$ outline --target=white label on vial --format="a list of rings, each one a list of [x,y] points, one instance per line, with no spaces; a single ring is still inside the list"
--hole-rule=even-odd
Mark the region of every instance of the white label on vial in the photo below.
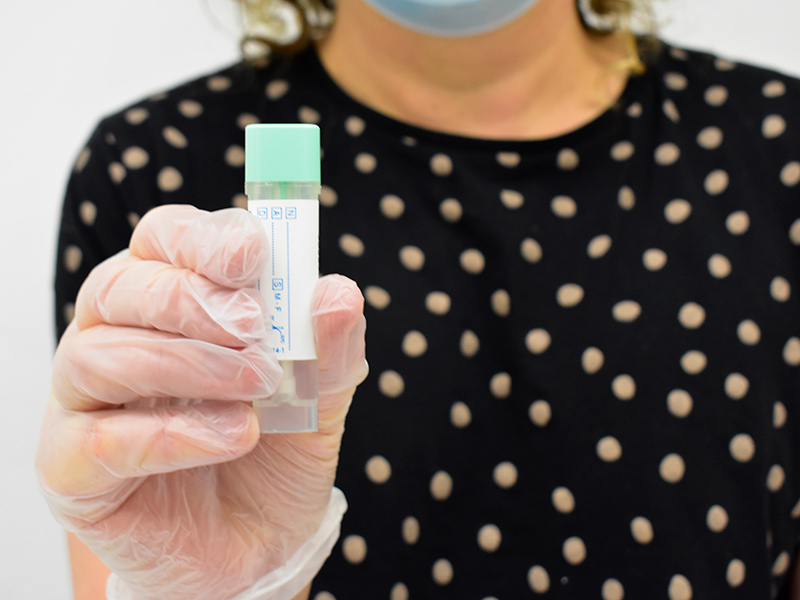
[[[312,360],[316,358],[311,321],[311,298],[319,275],[318,261],[319,201],[315,200],[276,199],[272,200],[248,200],[248,210],[262,221],[270,241],[271,258],[257,285],[269,308],[271,323],[271,329],[268,339],[280,360]]]

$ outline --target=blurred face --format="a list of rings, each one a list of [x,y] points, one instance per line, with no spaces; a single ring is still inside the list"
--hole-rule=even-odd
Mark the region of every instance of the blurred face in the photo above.
[[[537,2],[537,0],[364,0],[371,6],[390,20],[404,27],[418,32],[441,37],[464,37],[488,32],[501,27],[520,15]]]

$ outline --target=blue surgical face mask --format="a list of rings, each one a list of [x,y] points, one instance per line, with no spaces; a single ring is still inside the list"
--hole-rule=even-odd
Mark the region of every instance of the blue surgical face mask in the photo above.
[[[405,27],[419,32],[442,37],[463,37],[487,32],[498,28],[513,20],[538,1],[536,0],[364,0],[372,7],[389,19]]]

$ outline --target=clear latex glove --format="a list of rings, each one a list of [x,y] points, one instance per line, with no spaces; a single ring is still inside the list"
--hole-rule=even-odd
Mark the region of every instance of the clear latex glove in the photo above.
[[[76,534],[111,568],[134,598],[229,599],[284,563],[319,527],[329,503],[345,416],[356,385],[365,378],[363,297],[354,282],[338,275],[321,278],[314,293],[313,318],[319,366],[319,431],[315,433],[261,435],[249,401],[272,394],[282,375],[275,356],[262,340],[265,330],[264,306],[253,287],[269,252],[262,224],[245,210],[232,209],[209,213],[186,206],[165,206],[147,213],[133,234],[129,256],[119,255],[99,265],[86,280],[76,303],[76,317],[59,344],[54,363],[51,400],[44,420],[37,455],[37,471],[43,492],[57,520]]]

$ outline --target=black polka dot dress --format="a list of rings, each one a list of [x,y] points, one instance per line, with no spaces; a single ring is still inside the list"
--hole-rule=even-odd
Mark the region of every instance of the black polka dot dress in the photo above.
[[[243,206],[243,127],[252,122],[315,122],[322,128],[321,269],[356,279],[367,299],[369,377],[358,391],[347,422],[337,478],[350,503],[336,550],[314,582],[313,600],[518,599],[522,598],[603,599],[771,598],[787,588],[800,524],[800,82],[775,73],[665,46],[644,75],[631,80],[617,106],[575,132],[542,141],[487,141],[440,134],[399,123],[354,102],[329,79],[312,51],[259,69],[240,64],[144,101],[102,122],[75,164],[63,211],[56,282],[58,330],[73,317],[75,292],[93,265],[125,246],[139,216],[157,204],[188,202],[207,209]]]

